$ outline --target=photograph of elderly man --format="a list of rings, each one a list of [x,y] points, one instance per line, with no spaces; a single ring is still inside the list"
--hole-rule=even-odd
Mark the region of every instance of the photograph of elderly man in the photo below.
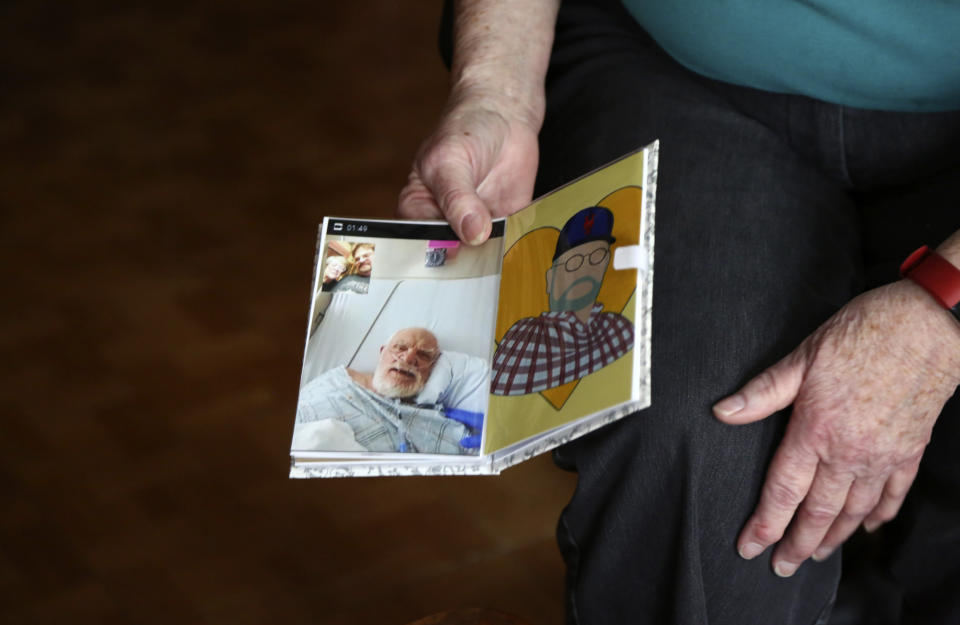
[[[494,355],[492,393],[499,395],[523,395],[556,387],[581,378],[610,364],[630,350],[634,342],[633,324],[626,318],[615,312],[603,312],[604,305],[596,301],[611,259],[611,245],[616,241],[612,235],[614,216],[609,209],[597,205],[579,210],[568,220],[560,231],[553,256],[553,263],[546,272],[546,287],[550,309],[538,316],[521,318],[506,331]]]
[[[425,328],[409,327],[397,331],[380,348],[376,369],[369,373],[341,366],[328,370],[301,388],[292,448],[301,450],[403,452],[449,454],[476,454],[479,442],[476,429],[482,425],[482,415],[453,409],[446,409],[441,405],[421,405],[414,402],[429,380],[440,354],[440,346],[435,335]]]

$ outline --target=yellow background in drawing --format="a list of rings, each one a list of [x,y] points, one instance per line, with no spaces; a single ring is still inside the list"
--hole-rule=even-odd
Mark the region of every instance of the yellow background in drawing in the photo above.
[[[514,322],[525,317],[534,317],[548,310],[545,275],[550,266],[559,230],[572,215],[587,206],[601,205],[614,213],[613,250],[624,245],[637,245],[640,231],[640,210],[643,193],[639,186],[624,186],[629,183],[643,181],[643,151],[617,163],[607,169],[573,183],[541,199],[532,207],[508,219],[505,234],[507,251],[504,256],[497,324],[495,338],[498,342]],[[632,351],[613,363],[581,380],[539,393],[510,397],[491,395],[484,452],[489,453],[553,428],[631,399]],[[613,270],[611,261],[598,298],[605,311],[618,312],[634,322],[637,270]]]

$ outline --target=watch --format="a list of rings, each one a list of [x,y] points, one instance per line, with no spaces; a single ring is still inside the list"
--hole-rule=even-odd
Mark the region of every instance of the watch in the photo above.
[[[901,276],[914,282],[923,288],[939,303],[953,314],[960,323],[960,270],[936,252],[931,250],[928,246],[923,246],[911,254],[902,264],[900,270]]]

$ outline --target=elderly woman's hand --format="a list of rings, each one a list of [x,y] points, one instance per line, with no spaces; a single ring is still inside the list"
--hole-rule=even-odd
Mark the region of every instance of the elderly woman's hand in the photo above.
[[[806,558],[825,559],[862,523],[869,529],[895,517],[916,475],[921,457],[939,413],[960,382],[960,325],[923,290],[911,282],[903,281],[868,292],[850,302],[784,359],[752,380],[734,395],[714,406],[716,417],[732,425],[758,421],[793,403],[793,410],[786,433],[770,465],[759,505],[740,535],[737,548],[744,558],[753,558],[774,543],[779,543],[773,556],[774,572],[789,577]]]

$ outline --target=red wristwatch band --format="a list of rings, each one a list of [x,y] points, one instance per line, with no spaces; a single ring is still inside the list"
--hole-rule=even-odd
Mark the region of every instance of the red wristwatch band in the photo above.
[[[900,270],[901,276],[909,279],[923,288],[935,298],[941,305],[947,309],[960,321],[960,270],[927,246],[923,246],[911,254],[903,263]]]

